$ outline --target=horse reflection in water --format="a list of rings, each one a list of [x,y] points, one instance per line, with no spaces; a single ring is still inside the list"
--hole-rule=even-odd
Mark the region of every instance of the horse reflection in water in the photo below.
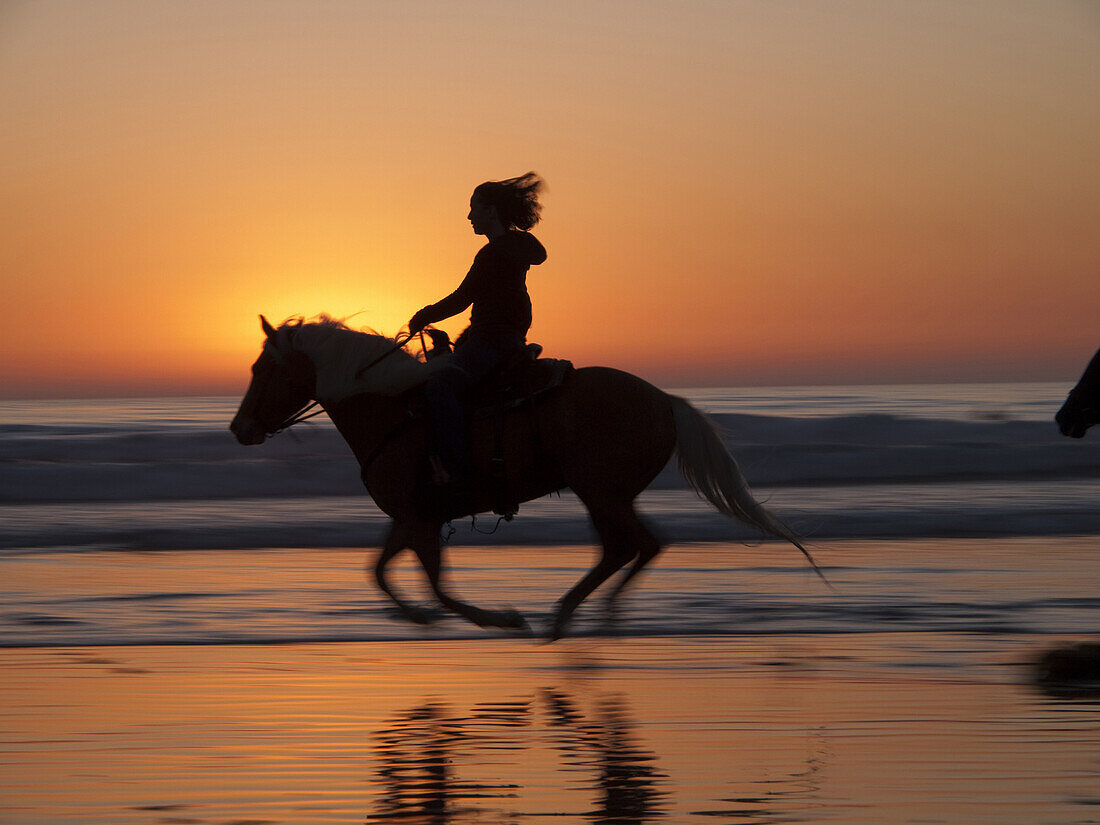
[[[392,725],[377,735],[377,752],[382,764],[378,771],[379,783],[384,790],[378,800],[376,816],[366,821],[401,820],[429,825],[441,825],[477,820],[480,810],[472,801],[492,797],[504,798],[514,796],[513,785],[463,782],[456,775],[456,765],[470,748],[470,719],[454,716],[441,704],[429,702],[399,716]]]
[[[352,331],[340,323],[327,318],[315,323],[289,322],[276,329],[263,320],[266,342],[252,369],[253,378],[230,428],[240,443],[253,446],[301,419],[312,398],[320,403],[358,459],[363,482],[376,504],[394,520],[374,570],[376,582],[405,618],[417,622],[431,622],[432,614],[400,597],[386,577],[387,564],[407,547],[417,555],[436,598],[445,608],[482,627],[527,628],[524,618],[515,610],[486,610],[456,599],[444,588],[440,529],[447,519],[491,510],[502,477],[516,501],[529,501],[569,487],[586,507],[603,548],[599,561],[558,603],[550,626],[550,639],[560,638],[578,605],[617,572],[627,567],[606,598],[609,618],[617,596],[662,550],[661,544],[636,513],[634,502],[676,453],[682,473],[696,491],[721,512],[795,545],[813,565],[813,560],[792,531],[755,500],[739,468],[709,420],[685,400],[668,394],[632,375],[610,368],[590,367],[572,371],[536,405],[509,411],[504,420],[480,419],[469,423],[469,450],[472,478],[466,507],[457,513],[425,506],[424,472],[429,451],[424,420],[413,415],[420,386],[436,366],[422,363],[384,337]]]
[[[1070,392],[1067,399],[1056,415],[1055,419],[1062,434],[1074,438],[1082,438],[1090,427],[1100,423],[1100,349],[1091,360],[1081,378]]]
[[[599,825],[628,825],[647,822],[661,813],[662,802],[668,794],[660,787],[668,778],[654,768],[655,754],[633,745],[630,724],[623,701],[612,697],[601,702],[596,721],[586,720],[568,696],[556,691],[546,691],[546,697],[552,712],[551,724],[559,730],[558,745],[573,764],[595,770],[596,776],[592,786],[598,793],[597,806],[585,815]]]
[[[595,792],[594,805],[587,811],[564,815],[604,825],[643,825],[663,817],[665,776],[655,769],[656,754],[635,744],[631,724],[621,699],[603,699],[593,717],[586,717],[567,694],[548,689],[540,702],[529,700],[477,705],[468,716],[455,715],[440,703],[427,702],[401,715],[377,735],[378,781],[383,790],[367,823],[393,821],[415,822],[419,825],[455,825],[478,822],[518,823],[525,815],[490,809],[490,800],[518,798],[522,788],[505,777],[477,781],[462,777],[490,770],[507,773],[511,764],[507,754],[530,749],[545,739],[539,736],[543,718],[537,707],[542,704],[549,724],[549,740],[570,773],[586,772],[592,777],[581,788]]]

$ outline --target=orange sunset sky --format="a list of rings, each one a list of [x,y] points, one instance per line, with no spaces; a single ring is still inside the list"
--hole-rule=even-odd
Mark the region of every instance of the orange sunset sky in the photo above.
[[[0,370],[0,392],[7,398],[241,392],[260,342],[259,312],[273,320],[326,312],[394,335],[415,310],[455,288],[480,244],[466,220],[470,191],[478,182],[537,170],[549,182],[538,234],[551,256],[528,277],[536,316],[531,334],[552,356],[622,367],[664,386],[991,380],[1075,380],[1100,342],[1100,4],[1093,2],[784,1],[674,2],[285,2],[281,0],[4,0],[0,5]]]

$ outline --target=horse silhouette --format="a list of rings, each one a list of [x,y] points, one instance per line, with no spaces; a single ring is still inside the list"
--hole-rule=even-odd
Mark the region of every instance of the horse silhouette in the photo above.
[[[558,603],[548,636],[559,639],[578,605],[607,579],[633,561],[606,598],[609,613],[618,595],[663,548],[634,510],[634,500],[677,453],[680,470],[698,494],[725,514],[793,544],[804,554],[820,577],[825,578],[793,532],[754,499],[740,470],[709,419],[683,399],[668,394],[631,374],[610,368],[590,367],[569,372],[560,386],[540,396],[539,403],[507,411],[503,424],[488,417],[469,421],[471,489],[465,515],[491,510],[499,471],[491,459],[502,450],[508,488],[518,501],[527,501],[570,487],[587,509],[603,547],[599,561]],[[334,319],[286,322],[277,329],[260,317],[266,337],[261,354],[252,367],[252,379],[230,428],[241,444],[252,445],[298,421],[314,399],[330,417],[360,463],[362,480],[378,507],[392,518],[392,525],[374,568],[376,582],[407,620],[429,623],[431,614],[400,597],[386,579],[386,565],[407,547],[417,555],[436,598],[445,608],[482,627],[527,628],[523,617],[514,610],[485,610],[453,598],[443,587],[440,531],[446,519],[425,507],[425,470],[429,448],[426,422],[412,414],[418,395],[417,388],[446,358],[421,362],[383,336],[353,331]]]
[[[1100,349],[1087,365],[1085,372],[1069,394],[1066,400],[1055,416],[1055,420],[1062,434],[1074,438],[1082,438],[1088,429],[1100,422]]]

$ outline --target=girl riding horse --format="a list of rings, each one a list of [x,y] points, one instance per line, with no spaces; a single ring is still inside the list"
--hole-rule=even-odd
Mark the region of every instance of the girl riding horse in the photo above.
[[[463,400],[471,389],[498,371],[523,349],[532,319],[531,303],[525,283],[529,266],[542,264],[548,255],[539,240],[528,232],[540,219],[538,196],[544,182],[531,171],[521,177],[478,185],[472,194],[468,218],[475,233],[486,236],[488,243],[476,254],[471,269],[456,290],[443,299],[416,312],[409,322],[410,335],[472,306],[470,325],[456,343],[452,361],[429,380],[424,390],[429,402],[435,457],[436,481],[444,485],[444,509],[449,512],[460,512],[469,487],[469,470]]]

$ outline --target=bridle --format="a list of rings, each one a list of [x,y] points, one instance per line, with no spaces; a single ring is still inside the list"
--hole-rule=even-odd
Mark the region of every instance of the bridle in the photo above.
[[[315,407],[319,407],[319,402],[314,400],[306,404],[277,425],[275,429],[266,434],[271,437],[280,433],[292,426],[301,422],[312,418],[325,412],[324,408],[309,412]]]

